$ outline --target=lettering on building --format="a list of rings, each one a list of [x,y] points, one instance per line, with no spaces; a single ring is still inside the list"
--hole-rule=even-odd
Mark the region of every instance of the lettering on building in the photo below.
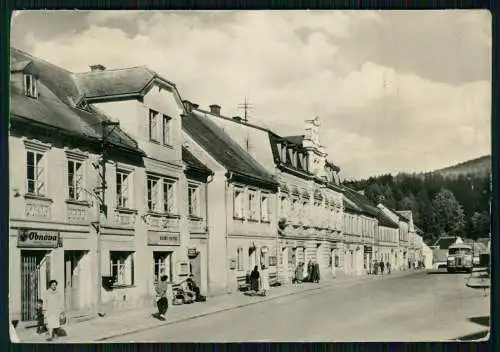
[[[60,233],[55,231],[43,231],[24,229],[19,229],[18,236],[18,247],[27,248],[57,248],[60,244]]]
[[[31,203],[26,203],[25,214],[27,218],[37,218],[46,219],[50,217],[50,209],[49,205],[40,203],[30,202]]]
[[[180,245],[180,233],[169,233],[161,232],[149,231],[148,234],[148,244],[153,245]]]

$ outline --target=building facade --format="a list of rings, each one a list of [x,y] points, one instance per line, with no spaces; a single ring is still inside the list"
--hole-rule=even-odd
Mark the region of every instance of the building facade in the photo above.
[[[385,264],[389,263],[391,268],[396,268],[396,258],[399,245],[399,223],[396,222],[379,209],[379,218],[378,229],[375,240],[376,253],[375,258],[379,261],[385,262]]]
[[[327,156],[319,142],[318,134],[319,120],[306,120],[305,135],[282,137],[264,127],[249,123],[238,117],[229,118],[222,115],[220,105],[211,105],[209,111],[194,107],[198,114],[210,119],[225,132],[243,149],[262,165],[274,178],[279,185],[277,200],[273,211],[274,221],[278,235],[276,256],[279,264],[279,279],[282,284],[290,283],[295,276],[295,269],[299,263],[318,262],[323,278],[332,278],[342,262],[342,198],[338,176],[339,168],[327,160]]]
[[[193,109],[191,105],[186,103],[189,113],[183,117],[183,138],[188,150],[215,174],[208,184],[208,197],[210,204],[208,212],[209,240],[209,295],[215,295],[236,292],[240,283],[244,282],[246,274],[256,266],[260,268],[264,265],[268,267],[271,276],[277,276],[277,270],[276,195],[278,184],[270,174],[248,153],[241,147],[211,119]]]
[[[181,146],[181,116],[185,110],[175,85],[144,67],[108,71],[101,65],[91,66],[91,72],[74,74],[17,50],[12,49],[12,121],[10,143],[10,160],[22,160],[24,163],[11,163],[12,182],[10,224],[11,312],[25,320],[33,319],[33,308],[37,298],[43,297],[49,279],[56,279],[63,292],[67,312],[94,309],[106,311],[126,306],[150,305],[155,283],[160,275],[167,274],[172,282],[177,282],[191,275],[198,283],[203,294],[207,291],[208,249],[206,181],[212,172]]]
[[[343,227],[344,249],[345,252],[343,265],[344,273],[348,275],[361,275],[367,271],[365,271],[364,256],[364,247],[363,243],[360,217],[363,212],[361,208],[357,206],[355,202],[350,199],[344,194],[343,197],[344,210],[343,215]]]
[[[398,234],[398,241],[399,245],[397,250],[395,254],[395,264],[394,269],[403,270],[408,268],[409,242],[409,220],[405,217],[397,212],[392,210],[388,208],[382,204],[378,204],[378,208],[387,216],[394,222],[397,222],[399,227]]]

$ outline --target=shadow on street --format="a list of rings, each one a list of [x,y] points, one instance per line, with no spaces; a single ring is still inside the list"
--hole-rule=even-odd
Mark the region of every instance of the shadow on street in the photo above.
[[[450,273],[445,270],[444,271],[442,270],[436,270],[432,271],[428,271],[427,274],[428,275],[442,274],[449,275],[456,274],[454,273]]]
[[[479,333],[470,334],[462,336],[456,338],[456,340],[465,341],[469,341],[481,339],[485,338],[488,335],[489,329],[478,332]],[[490,325],[490,317],[488,316],[482,316],[478,317],[474,317],[467,319],[470,321],[477,324],[482,326],[489,327]]]

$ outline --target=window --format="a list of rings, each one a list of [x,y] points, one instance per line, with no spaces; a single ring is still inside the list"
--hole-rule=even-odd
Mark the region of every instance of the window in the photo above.
[[[172,257],[171,256],[171,252],[153,252],[154,262],[154,281],[157,282],[163,275],[167,275],[170,281],[172,280],[172,276],[171,267],[172,269],[171,261]]]
[[[155,141],[159,141],[158,135],[159,131],[158,126],[158,112],[157,112],[153,110],[149,110],[149,136],[150,140]]]
[[[237,250],[237,270],[239,271],[243,271],[244,269],[244,261],[243,248],[239,247]]]
[[[171,118],[165,115],[163,115],[162,135],[163,139],[163,144],[167,145],[170,144],[170,122]]]
[[[188,188],[188,201],[189,215],[192,216],[199,216],[199,190],[198,186],[194,185],[189,185]]]
[[[270,214],[269,201],[269,197],[267,194],[263,194],[261,197],[261,220],[264,221],[270,221]]]
[[[115,285],[122,286],[130,286],[134,284],[134,252],[120,252],[110,251],[110,258],[111,274],[113,278]]]
[[[257,209],[256,198],[256,194],[252,192],[249,192],[248,194],[249,208],[248,206],[249,212],[249,219],[253,220],[257,220]]]
[[[37,152],[31,151],[27,151],[27,185],[28,193],[33,194],[40,196],[44,196],[46,192],[46,185],[45,181],[46,176],[45,171],[45,159],[44,154]]]
[[[234,190],[233,205],[234,214],[233,214],[235,218],[243,218],[243,190],[239,188],[235,188]]]
[[[117,207],[126,208],[131,207],[130,196],[130,173],[124,171],[116,170],[116,183]],[[149,187],[148,189],[148,196],[149,194]]]
[[[286,196],[282,196],[280,199],[280,212],[281,216],[286,217],[287,215],[288,209],[287,198]]]
[[[176,212],[175,201],[175,184],[172,180],[168,180],[164,179],[163,182],[163,193],[164,211],[169,214],[175,214]]]
[[[148,176],[147,179],[147,189],[148,205],[148,209],[151,211],[158,211],[160,202],[159,201],[159,179],[154,177]]]
[[[37,91],[36,87],[37,83],[37,80],[33,75],[29,74],[25,74],[24,77],[24,91],[26,96],[34,98],[37,98]]]
[[[69,199],[74,200],[78,200],[78,201],[82,200],[82,193],[81,191],[83,187],[83,166],[81,162],[73,161],[69,160],[67,164],[68,166],[68,193]]]

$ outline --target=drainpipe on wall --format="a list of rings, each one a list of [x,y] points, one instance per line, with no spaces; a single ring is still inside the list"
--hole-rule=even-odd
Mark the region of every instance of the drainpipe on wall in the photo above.
[[[228,172],[226,175],[224,198],[225,206],[225,215],[226,213],[225,225],[226,229],[225,230],[225,255],[226,277],[226,284],[225,282],[226,289],[226,293],[230,293],[231,291],[229,285],[230,279],[229,281],[229,276],[230,268],[228,268],[228,231],[229,225],[228,227],[229,218],[233,216],[229,215],[233,212],[228,212],[227,197],[228,199],[228,192],[230,188],[230,183],[233,178],[233,172]]]
[[[212,173],[212,174],[208,176],[205,189],[205,201],[206,213],[205,211],[206,217],[206,223],[207,235],[210,236],[209,225],[209,221],[208,200],[208,185],[213,181],[214,177],[214,173]],[[209,281],[210,273],[209,259],[210,255],[210,238],[208,238],[207,243],[206,259],[207,271],[207,281],[206,286],[207,290],[206,294],[208,295],[209,289],[209,285],[210,279]]]

